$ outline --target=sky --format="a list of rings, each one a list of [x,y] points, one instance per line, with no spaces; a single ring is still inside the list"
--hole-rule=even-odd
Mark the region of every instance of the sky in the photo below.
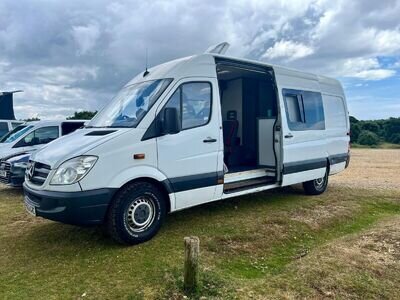
[[[0,91],[23,89],[24,93],[16,94],[14,99],[16,118],[21,119],[33,117],[44,119],[57,119],[72,115],[74,111],[101,109],[119,89],[138,73],[144,71],[147,48],[150,66],[181,57],[202,53],[211,45],[226,41],[231,44],[228,55],[258,60],[338,78],[342,83],[347,97],[350,114],[359,119],[375,119],[400,116],[400,0],[367,1],[363,0],[304,0],[282,1],[249,0],[237,1],[190,0],[150,1],[70,0],[66,1],[48,0],[0,0]]]

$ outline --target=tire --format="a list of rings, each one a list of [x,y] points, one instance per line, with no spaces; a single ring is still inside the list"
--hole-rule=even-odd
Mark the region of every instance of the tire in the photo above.
[[[327,169],[324,177],[317,179],[309,181],[303,183],[303,188],[306,194],[309,195],[319,195],[325,192],[327,188],[328,182],[328,177],[329,169]]]
[[[108,211],[106,222],[106,228],[109,235],[116,241],[121,244],[128,245],[135,245],[149,240],[157,234],[166,216],[166,203],[162,192],[153,184],[146,182],[135,182],[123,187],[116,195]]]

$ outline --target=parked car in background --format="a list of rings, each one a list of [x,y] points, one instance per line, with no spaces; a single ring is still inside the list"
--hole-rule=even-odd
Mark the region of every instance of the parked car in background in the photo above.
[[[13,186],[21,186],[24,180],[24,175],[29,158],[32,152],[33,152],[59,137],[71,133],[84,125],[85,121],[83,120],[65,120],[63,121],[39,121],[26,123],[17,127],[1,139],[0,140],[0,182]]]
[[[10,157],[5,158],[0,161],[0,182],[8,185],[12,187],[21,187],[24,181],[25,173],[26,169],[31,153],[25,153],[16,154]]]
[[[24,123],[24,121],[8,120],[0,120],[0,138],[2,137],[17,127]]]

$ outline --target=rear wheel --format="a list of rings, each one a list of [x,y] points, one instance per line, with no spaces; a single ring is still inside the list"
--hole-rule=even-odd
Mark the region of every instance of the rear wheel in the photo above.
[[[329,169],[327,169],[324,177],[309,181],[303,183],[303,187],[306,194],[311,195],[319,195],[323,193],[327,189],[328,181],[328,175]]]
[[[122,244],[132,245],[144,242],[150,240],[159,230],[166,216],[166,209],[165,200],[162,192],[153,184],[146,182],[135,182],[124,187],[116,196],[108,212],[106,224],[108,233],[113,239]]]

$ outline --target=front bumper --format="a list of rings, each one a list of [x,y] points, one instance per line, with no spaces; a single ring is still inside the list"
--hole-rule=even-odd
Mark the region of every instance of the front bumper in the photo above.
[[[117,189],[107,188],[87,191],[71,192],[46,191],[40,190],[35,190],[23,184],[25,199],[24,201],[29,204],[35,206],[36,211],[36,215],[47,219],[64,223],[76,225],[93,225],[103,223],[105,218],[109,203],[110,203]]]

